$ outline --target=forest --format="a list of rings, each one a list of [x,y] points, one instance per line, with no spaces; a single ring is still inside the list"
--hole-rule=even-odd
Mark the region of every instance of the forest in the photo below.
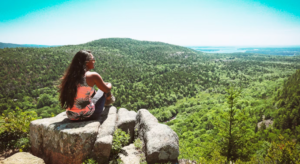
[[[300,147],[299,143],[300,133],[300,55],[286,56],[252,53],[238,53],[220,54],[206,53],[179,46],[158,42],[141,41],[125,38],[110,38],[92,41],[84,44],[42,48],[6,48],[0,49],[1,78],[0,89],[0,127],[1,151],[10,146],[25,150],[24,143],[28,143],[26,126],[16,122],[22,120],[28,123],[32,119],[51,117],[63,111],[59,105],[58,98],[58,86],[61,78],[76,52],[80,50],[91,50],[96,60],[94,71],[99,73],[106,82],[111,82],[113,86],[112,92],[116,98],[114,105],[118,108],[122,107],[136,111],[142,108],[147,109],[156,116],[159,121],[168,125],[179,135],[180,151],[180,158],[203,163],[226,163],[230,161],[237,163],[299,163]]]

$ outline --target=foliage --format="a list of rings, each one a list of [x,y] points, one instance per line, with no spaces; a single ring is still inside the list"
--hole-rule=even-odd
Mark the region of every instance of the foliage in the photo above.
[[[143,142],[139,139],[141,138],[137,138],[134,142],[134,145],[136,149],[141,150],[142,150],[143,146]]]
[[[122,162],[120,158],[116,158],[118,159],[114,159],[110,161],[109,160],[109,164],[121,164]]]
[[[299,157],[300,151],[300,147],[297,147],[296,143],[294,141],[290,141],[280,135],[279,138],[279,142],[273,142],[268,144],[267,155],[264,157],[257,155],[253,156],[249,161],[243,161],[239,159],[235,161],[236,164],[249,163],[247,164],[266,163],[291,163],[296,164],[300,163],[300,155]],[[215,163],[226,163],[227,161],[226,157],[220,155],[219,151],[215,150],[211,155],[212,155],[211,159],[207,160],[206,158],[200,157],[199,161],[197,162],[204,163],[212,164]]]
[[[58,100],[54,98],[51,97],[53,96],[46,94],[41,94],[38,100],[37,104],[37,108],[41,108],[45,106],[50,106],[55,103],[58,103]]]
[[[135,148],[139,151],[138,155],[139,154],[140,159],[139,163],[142,164],[147,164],[146,159],[145,153],[143,151],[143,143],[141,139],[140,138],[136,138],[138,139],[135,139],[134,144]]]
[[[268,155],[266,157],[266,161],[269,161],[275,163],[297,163],[297,160],[299,164],[300,162],[300,149],[296,147],[296,143],[293,141],[289,141],[286,139],[281,135],[279,137],[280,142],[277,143],[273,141],[268,151]]]
[[[297,70],[296,73],[289,77],[287,81],[285,81],[283,86],[282,88],[278,90],[276,98],[276,104],[277,108],[279,108],[276,114],[275,125],[277,127],[283,129],[289,129],[287,128],[294,130],[296,126],[300,125],[300,74],[300,70]]]
[[[207,55],[200,52],[187,48],[163,43],[155,42],[140,41],[129,39],[111,38],[98,40],[80,45],[52,47],[46,48],[10,48],[0,49],[1,61],[3,68],[0,72],[2,82],[0,85],[0,99],[4,99],[0,104],[0,113],[4,110],[9,108],[13,109],[17,106],[24,110],[33,110],[37,111],[38,115],[44,117],[50,117],[50,113],[58,114],[61,110],[58,105],[57,100],[57,89],[55,86],[59,84],[59,79],[77,51],[84,49],[88,49],[92,51],[96,60],[95,71],[99,73],[105,81],[110,81],[113,85],[113,91],[116,98],[115,106],[124,107],[131,110],[137,110],[142,108],[159,110],[158,114],[160,121],[165,121],[181,112],[183,107],[165,111],[160,109],[173,105],[180,99],[193,97],[202,91],[221,93],[225,92],[224,88],[231,83],[237,83],[241,81],[246,84],[250,84],[254,82],[262,82],[287,77],[292,74],[295,69],[299,68],[299,57],[289,57],[258,55],[240,53],[230,54],[211,54]],[[43,94],[47,94],[49,98],[49,102],[38,99]],[[27,95],[31,100],[23,100]],[[258,92],[257,96],[267,94]],[[12,99],[19,99],[15,102],[11,102]],[[222,59],[227,62],[216,61]],[[56,102],[51,100],[56,98]],[[50,108],[42,108],[46,106]]]
[[[130,136],[130,135],[120,129],[117,128],[114,133],[113,136],[113,141],[111,153],[111,159],[117,159],[118,157],[118,155],[121,151],[122,147],[123,147],[129,144]]]
[[[99,73],[104,80],[112,83],[114,95],[116,99],[115,106],[135,110],[146,108],[161,122],[165,122],[178,134],[180,147],[180,158],[189,159],[199,162],[204,160],[208,162],[219,161],[224,161],[225,142],[229,141],[230,136],[226,128],[230,121],[226,89],[232,84],[244,86],[243,91],[237,99],[233,109],[235,113],[232,122],[243,122],[234,124],[232,137],[238,137],[242,134],[240,141],[245,141],[236,145],[239,151],[242,143],[245,147],[243,153],[248,152],[248,157],[237,159],[235,163],[242,162],[264,161],[272,142],[279,143],[278,137],[280,134],[290,141],[300,138],[299,116],[299,78],[300,56],[276,56],[247,53],[217,54],[207,54],[187,48],[158,42],[139,41],[130,39],[112,38],[96,40],[85,44],[44,48],[8,48],[0,49],[1,76],[0,93],[0,114],[14,111],[18,107],[24,112],[34,111],[40,117],[50,117],[64,111],[59,106],[57,88],[60,79],[76,52],[83,49],[91,50],[96,60],[94,71]],[[262,121],[263,114],[265,119],[274,121],[274,125],[269,128],[257,129],[257,123]],[[19,138],[19,144],[25,144],[28,140]],[[4,118],[1,119],[0,126],[4,125]],[[0,131],[5,131],[1,126]],[[254,132],[256,138],[252,138]],[[236,154],[243,154],[241,151]]]
[[[174,106],[176,107],[186,103],[187,110],[183,110],[181,113],[177,114],[176,119],[166,123],[179,135],[180,153],[179,159],[189,159],[199,162],[199,159],[210,161],[214,160],[213,152],[218,150],[220,152],[219,146],[220,144],[220,138],[218,134],[218,129],[220,129],[220,121],[214,121],[224,117],[225,112],[229,110],[219,110],[228,108],[225,95],[214,93],[207,93],[203,92],[193,97],[185,100]],[[255,83],[250,87],[244,88],[237,100],[235,108],[238,112],[237,115],[244,124],[244,129],[238,129],[238,133],[243,134],[243,130],[247,132],[242,136],[245,138],[251,137],[250,142],[246,147],[250,151],[248,160],[251,160],[263,161],[269,148],[269,142],[278,140],[275,138],[281,133],[286,136],[290,136],[289,139],[295,139],[294,135],[290,135],[290,132],[286,131],[282,132],[271,127],[264,130],[257,130],[256,125],[258,122],[262,121],[262,115],[265,115],[269,119],[275,116],[273,102],[274,102],[273,97],[275,96],[276,88],[282,84],[283,79],[278,79],[278,81],[270,81],[262,83]],[[255,90],[263,90],[270,96],[266,100],[256,96]],[[191,105],[193,105],[199,109],[191,113],[187,112]],[[242,162],[240,159],[235,162]],[[254,137],[254,132],[256,132]]]
[[[146,157],[144,153],[142,152],[140,155],[140,162],[139,160],[140,164],[147,164]]]
[[[251,141],[254,137],[254,133],[253,128],[251,131],[251,123],[248,123],[247,119],[249,115],[244,109],[236,109],[238,98],[241,94],[241,90],[231,87],[226,91],[228,92],[227,103],[229,105],[229,109],[224,111],[219,114],[219,116],[214,124],[218,129],[218,135],[217,133],[218,141],[218,146],[220,146],[220,155],[227,157],[227,164],[231,161],[235,161],[238,159],[245,161],[250,160],[251,155],[253,150]]]
[[[93,158],[89,158],[85,160],[82,164],[97,164],[96,160],[92,159]]]
[[[188,144],[189,143],[183,140],[180,140],[179,143],[179,151],[180,151],[179,155],[179,159],[188,159],[193,161],[200,162],[201,155],[199,150],[201,150],[198,146],[200,145],[195,145],[191,146]]]
[[[0,138],[1,147],[0,151],[6,151],[10,149],[19,149],[19,151],[26,151],[28,150],[30,145],[29,142],[29,130],[30,122],[38,118],[36,113],[33,111],[27,111],[23,112],[22,110],[17,107],[14,111],[4,111],[4,112],[1,117],[4,121],[5,122],[1,125]]]

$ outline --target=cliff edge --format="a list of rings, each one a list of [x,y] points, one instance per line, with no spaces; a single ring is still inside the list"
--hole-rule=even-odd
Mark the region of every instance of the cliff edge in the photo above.
[[[146,109],[140,109],[137,113],[133,111],[129,111],[125,108],[121,108],[117,111],[116,107],[112,106],[105,109],[98,120],[74,122],[69,120],[64,112],[54,117],[41,119],[32,121],[30,125],[30,134],[31,150],[32,154],[41,158],[48,164],[63,164],[68,163],[81,164],[87,157],[93,157],[97,162],[103,164],[108,163],[112,147],[113,139],[113,134],[116,128],[118,128],[130,134],[130,142],[132,143],[134,139],[140,138],[144,144],[143,152],[145,153],[147,163],[153,163],[176,162],[179,155],[179,142],[177,134],[172,129],[166,125],[160,124],[154,116]]]

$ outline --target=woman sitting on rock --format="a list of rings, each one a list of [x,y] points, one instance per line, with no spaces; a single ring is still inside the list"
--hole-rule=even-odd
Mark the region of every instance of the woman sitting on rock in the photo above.
[[[91,52],[82,50],[77,52],[72,61],[61,80],[62,80],[59,90],[60,94],[59,100],[62,108],[66,109],[66,114],[70,120],[94,120],[98,119],[104,107],[109,105],[114,102],[115,98],[111,95],[110,91],[112,87],[111,83],[105,83],[101,77],[98,73],[88,71],[94,68],[95,59]],[[95,84],[99,89],[96,93],[93,87]]]

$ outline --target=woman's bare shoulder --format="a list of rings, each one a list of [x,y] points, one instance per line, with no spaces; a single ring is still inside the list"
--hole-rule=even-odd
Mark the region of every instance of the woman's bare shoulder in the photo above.
[[[88,71],[90,72],[86,72],[86,78],[89,79],[97,80],[97,79],[101,78],[100,74],[99,74],[96,72],[92,72]]]
[[[98,76],[100,75],[96,72],[94,72],[88,71],[87,73],[86,71],[86,76],[96,76],[94,75]]]
[[[92,87],[93,85],[94,87],[95,81],[100,81],[98,80],[102,78],[101,77],[97,72],[92,72],[88,71],[88,73],[87,71],[85,75],[86,77],[86,81],[88,85]]]

